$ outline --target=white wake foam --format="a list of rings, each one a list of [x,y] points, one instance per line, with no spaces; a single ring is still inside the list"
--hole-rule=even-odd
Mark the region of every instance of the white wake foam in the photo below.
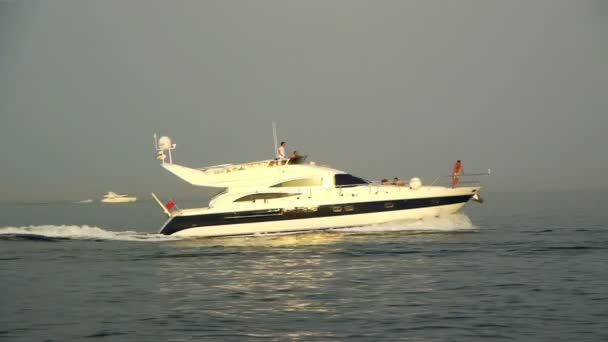
[[[118,232],[105,230],[98,227],[71,225],[39,225],[35,226],[7,227],[0,227],[0,236],[4,235],[21,236],[37,236],[49,238],[57,238],[81,240],[106,240],[129,241],[156,242],[163,241],[171,241],[183,239],[179,237],[137,232],[133,231],[124,231]]]
[[[461,231],[466,231],[479,229],[471,221],[469,217],[463,214],[454,214],[448,216],[427,218],[418,220],[394,222],[350,228],[338,229],[336,231],[346,232],[371,233],[377,232],[398,231],[427,232],[438,232]]]
[[[171,236],[131,231],[110,231],[98,227],[83,225],[36,225],[34,226],[8,227],[0,227],[0,236],[32,236],[37,237],[82,240],[103,240],[126,241],[157,242],[190,239],[186,237]],[[348,228],[338,229],[332,230],[337,232],[372,233],[377,233],[395,231],[430,232],[441,232],[474,230],[478,229],[465,214],[456,214],[448,216],[411,221],[394,222],[382,224]]]

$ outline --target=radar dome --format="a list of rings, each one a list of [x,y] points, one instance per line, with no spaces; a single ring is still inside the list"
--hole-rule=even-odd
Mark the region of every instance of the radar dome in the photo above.
[[[167,136],[163,136],[159,138],[158,143],[159,146],[158,146],[160,150],[168,150],[172,148],[172,144],[171,139]]]
[[[421,179],[417,177],[412,177],[409,182],[409,186],[412,190],[416,190],[420,188],[422,185]]]

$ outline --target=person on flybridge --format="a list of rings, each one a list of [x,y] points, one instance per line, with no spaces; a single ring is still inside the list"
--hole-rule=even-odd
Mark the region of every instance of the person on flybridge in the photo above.
[[[283,160],[287,159],[286,156],[285,152],[286,148],[286,145],[284,141],[282,141],[278,149],[277,148],[276,159],[279,160]]]

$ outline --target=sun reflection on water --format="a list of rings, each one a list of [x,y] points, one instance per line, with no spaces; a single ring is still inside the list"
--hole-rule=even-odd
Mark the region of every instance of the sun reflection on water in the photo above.
[[[204,239],[181,241],[174,243],[179,252],[158,258],[158,268],[159,286],[170,302],[173,309],[183,313],[200,306],[200,302],[206,302],[206,314],[217,319],[225,319],[226,315],[243,319],[261,314],[275,314],[289,312],[329,312],[333,309],[326,305],[326,293],[321,289],[329,287],[335,278],[334,262],[323,257],[329,249],[344,238],[344,234],[327,233],[223,239]]]
[[[470,232],[476,232],[476,228],[460,216],[457,221],[431,221],[439,230],[432,234],[419,234],[421,228],[425,228],[429,222],[372,226],[360,229],[301,234],[229,238],[191,239],[167,243],[163,253],[155,257],[158,285],[168,317],[187,329],[196,326],[198,330],[202,321],[212,331],[226,329],[225,325],[239,322],[240,334],[248,336],[259,334],[264,335],[268,330],[255,325],[259,320],[276,322],[286,328],[272,337],[312,333],[316,336],[330,336],[331,331],[318,326],[300,330],[296,328],[302,317],[317,317],[320,321],[343,320],[352,316],[367,317],[380,307],[398,308],[410,305],[425,306],[432,302],[435,291],[442,283],[427,274],[430,267],[450,267],[451,260],[432,258],[441,253],[442,245],[457,243],[471,238]],[[415,296],[415,300],[402,301],[400,296]],[[356,306],[352,298],[357,298],[364,306]],[[437,251],[428,247],[437,245]],[[407,278],[407,286],[402,285]],[[390,296],[380,295],[388,292]]]
[[[293,234],[271,235],[236,237],[214,238],[205,238],[181,240],[175,242],[174,245],[182,247],[198,247],[221,246],[246,247],[269,247],[317,245],[322,245],[333,244],[344,240],[345,234],[337,232],[328,231],[326,232],[316,232]]]

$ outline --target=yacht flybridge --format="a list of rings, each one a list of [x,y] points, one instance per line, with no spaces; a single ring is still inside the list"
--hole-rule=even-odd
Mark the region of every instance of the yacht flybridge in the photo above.
[[[173,202],[166,206],[152,194],[169,218],[160,230],[160,234],[207,237],[252,235],[280,233],[292,233],[350,227],[444,215],[455,213],[472,198],[478,198],[480,187],[477,183],[457,188],[422,185],[420,178],[413,178],[405,185],[374,183],[333,168],[305,161],[305,156],[294,159],[258,161],[240,164],[226,164],[200,168],[191,168],[173,163],[171,152],[176,147],[167,136],[157,140],[155,135],[156,149],[163,168],[189,183],[196,186],[223,188],[224,190],[210,200],[208,207],[185,209],[175,207]]]

